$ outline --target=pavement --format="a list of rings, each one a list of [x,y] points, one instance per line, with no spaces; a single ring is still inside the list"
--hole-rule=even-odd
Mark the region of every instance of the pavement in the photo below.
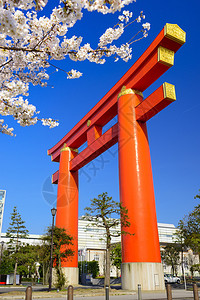
[[[105,300],[105,289],[97,287],[95,288],[91,287],[77,286],[74,289],[74,300]],[[59,291],[53,290],[50,292],[47,291],[47,287],[39,286],[33,286],[33,292],[32,299],[49,300],[53,299],[58,300],[67,299],[67,291]],[[25,300],[25,291],[26,287],[19,287],[15,288],[9,287],[0,287],[0,300]],[[112,300],[138,300],[138,294],[133,291],[122,290],[116,287],[111,287],[109,299]],[[172,288],[172,299],[181,300],[188,300],[193,299],[193,291],[190,291],[178,288]],[[167,299],[166,292],[161,292],[142,292],[142,300],[148,299],[151,300],[163,300]]]

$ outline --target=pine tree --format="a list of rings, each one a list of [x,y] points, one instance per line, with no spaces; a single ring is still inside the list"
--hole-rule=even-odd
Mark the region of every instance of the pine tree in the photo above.
[[[129,219],[128,214],[128,210],[122,206],[120,202],[117,202],[112,199],[113,198],[108,196],[107,192],[98,195],[98,198],[91,199],[90,207],[86,207],[85,209],[87,212],[83,218],[84,219],[90,222],[89,226],[94,226],[106,229],[104,235],[106,243],[106,255],[105,276],[105,280],[104,285],[110,287],[110,262],[111,242],[111,238],[121,236],[121,234],[132,234],[127,230],[130,226],[130,222],[127,220]],[[121,231],[120,224],[123,229]],[[119,218],[115,218],[120,216],[120,220]]]
[[[6,235],[9,239],[8,245],[8,249],[12,255],[15,261],[14,276],[13,285],[16,285],[16,277],[18,262],[20,254],[20,249],[23,245],[22,241],[20,240],[26,238],[28,234],[28,229],[27,231],[25,224],[24,226],[25,221],[22,220],[21,215],[17,212],[17,208],[15,207],[14,207],[10,217],[11,221],[7,230]]]
[[[62,270],[61,263],[65,262],[69,259],[74,255],[74,251],[70,248],[73,244],[73,237],[70,235],[66,233],[66,229],[55,226],[53,230],[53,259],[54,265],[56,272],[57,278],[56,285],[55,283],[56,288],[60,290],[63,289],[66,283],[66,279],[64,274]],[[46,234],[42,239],[44,243],[44,249],[43,247],[44,255],[44,260],[49,261],[50,261],[51,235],[52,237],[52,227],[49,227]]]

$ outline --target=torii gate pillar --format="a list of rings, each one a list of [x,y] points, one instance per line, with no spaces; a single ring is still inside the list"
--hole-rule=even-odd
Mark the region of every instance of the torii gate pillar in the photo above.
[[[72,149],[64,144],[64,146],[60,152],[59,178],[58,182],[57,199],[57,207],[56,222],[56,226],[66,228],[66,232],[73,237],[73,246],[70,247],[74,252],[73,258],[62,261],[62,269],[66,277],[66,278],[70,278],[70,284],[78,284],[78,171],[70,171],[70,162],[78,153]]]
[[[161,262],[155,203],[153,183],[150,154],[147,133],[146,122],[140,122],[136,120],[135,107],[142,102],[143,98],[140,92],[129,89],[125,89],[119,94],[118,105],[118,134],[119,168],[120,199],[123,206],[127,208],[129,217],[131,224],[129,230],[133,235],[122,235],[122,289],[137,290],[138,284],[141,284],[143,290],[164,290],[164,279],[163,268]]]

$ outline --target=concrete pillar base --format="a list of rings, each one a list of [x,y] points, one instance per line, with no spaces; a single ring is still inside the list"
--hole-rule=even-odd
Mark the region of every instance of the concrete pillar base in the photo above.
[[[62,267],[62,270],[66,278],[66,285],[71,285],[78,284],[79,270],[78,268],[74,267]],[[56,283],[57,276],[56,275],[56,271],[54,267],[53,272],[53,285],[57,284]]]
[[[122,283],[122,289],[133,290],[137,290],[138,288],[138,284],[142,285],[141,286],[142,291],[156,291],[154,290],[164,291],[165,289],[164,279],[164,275],[162,263],[158,263],[138,262],[136,263],[122,263],[122,277],[121,275]]]

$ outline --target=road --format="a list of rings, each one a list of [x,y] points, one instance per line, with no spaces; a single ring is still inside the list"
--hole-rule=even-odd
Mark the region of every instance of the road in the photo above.
[[[25,293],[26,286],[22,286],[24,287],[0,287],[0,300],[24,300],[25,298],[25,294],[24,292],[24,296],[18,295],[6,295],[4,294],[10,291],[24,291]],[[172,299],[181,300],[188,300],[193,299],[193,292],[191,291],[185,291],[182,287],[181,285],[177,286],[172,286]],[[148,299],[151,300],[166,300],[167,298],[166,294],[165,292],[161,293],[155,293],[151,292],[153,293],[142,293],[142,300]],[[137,300],[138,298],[137,292],[133,295],[129,295],[109,296],[110,300]],[[74,300],[105,300],[105,296],[97,296],[93,297],[85,296],[74,296]],[[43,300],[48,300],[52,299],[57,300],[67,299],[67,290],[66,293],[66,297],[65,295],[61,295],[53,294],[54,295],[47,297],[49,298],[42,298],[42,296],[40,292],[40,297],[38,297],[38,299]],[[37,285],[32,287],[34,292],[35,291],[46,291],[48,287],[44,287],[41,285]],[[37,295],[33,295],[33,299],[37,299]]]
[[[122,295],[118,296],[110,296],[109,300],[136,300],[138,299],[137,295]],[[155,295],[142,295],[142,300],[148,299],[151,300],[167,300],[166,295],[157,295],[155,299]],[[105,300],[105,296],[97,296],[95,297],[74,297],[74,300]],[[185,295],[185,297],[180,295],[179,295],[180,297],[174,297],[171,299],[182,300],[191,300],[194,298],[189,296],[191,295]],[[24,297],[7,297],[7,296],[5,297],[0,299],[7,300],[23,300],[26,298]],[[67,299],[67,295],[66,297],[58,298],[38,298],[41,300],[51,300],[49,299],[57,300]],[[33,299],[38,299],[34,297]]]

